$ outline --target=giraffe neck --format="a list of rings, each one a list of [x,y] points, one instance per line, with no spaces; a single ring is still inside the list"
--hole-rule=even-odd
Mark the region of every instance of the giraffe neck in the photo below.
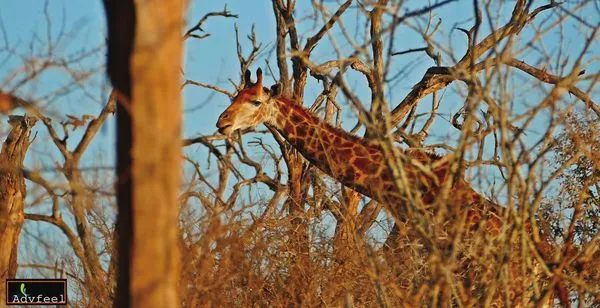
[[[375,145],[371,145],[365,140],[350,134],[323,121],[300,105],[285,97],[275,97],[274,102],[275,107],[272,111],[271,120],[267,124],[274,128],[296,149],[309,161],[318,168],[343,184],[353,188],[365,195],[377,200],[381,200],[380,192],[385,190],[386,183],[391,183],[391,175],[384,161],[381,149]]]
[[[380,147],[365,140],[328,124],[306,109],[288,98],[280,96],[273,98],[274,107],[266,124],[274,128],[297,150],[310,162],[315,166],[344,185],[350,187],[367,196],[381,202],[399,205],[404,203],[397,194],[392,181],[392,174],[385,162],[383,152]],[[411,187],[420,189],[421,199],[426,204],[431,203],[439,191],[439,186],[435,183],[442,183],[449,174],[448,165],[441,165],[432,170],[437,179],[431,178],[414,165],[408,163],[403,166]],[[455,188],[461,191],[454,196],[457,202],[467,204],[479,201],[481,198],[463,178],[455,184]],[[407,158],[416,160],[425,165],[429,165],[439,158],[420,151],[404,151]]]

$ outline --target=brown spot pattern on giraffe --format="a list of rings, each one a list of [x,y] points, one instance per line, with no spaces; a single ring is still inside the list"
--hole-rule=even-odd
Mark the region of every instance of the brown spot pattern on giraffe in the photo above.
[[[280,104],[279,107],[280,112],[284,115],[286,115],[290,114],[290,107],[286,104]]]
[[[368,157],[369,155],[368,151],[363,147],[361,145],[355,144],[353,148],[355,155],[359,157]]]
[[[307,121],[306,120],[300,113],[299,113],[295,111],[292,111],[290,118],[290,120],[294,123],[299,124]]]
[[[352,167],[348,166],[342,175],[342,176],[340,179],[340,181],[344,183],[353,182],[356,176],[354,169]]]
[[[358,158],[354,158],[353,162],[352,162],[358,169],[367,174],[371,174],[374,175],[377,171],[379,166],[374,162],[367,158],[357,157]]]
[[[297,136],[294,125],[290,124],[292,123],[288,121],[288,122],[285,123],[284,130],[288,133],[290,137],[292,137],[296,138]]]
[[[338,158],[340,162],[349,162],[352,157],[353,153],[351,149],[347,148],[341,148],[335,152],[336,157]]]
[[[297,127],[296,128],[296,134],[298,137],[299,138],[306,138],[307,136],[307,129],[303,126],[299,126]]]

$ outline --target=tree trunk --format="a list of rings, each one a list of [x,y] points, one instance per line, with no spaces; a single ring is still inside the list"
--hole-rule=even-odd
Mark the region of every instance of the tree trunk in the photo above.
[[[306,184],[305,164],[299,154],[291,152],[287,154],[292,158],[287,162],[288,172],[288,182],[290,186],[289,196],[286,202],[291,220],[291,253],[292,257],[290,267],[290,272],[288,284],[289,289],[293,292],[294,300],[297,304],[302,305],[305,301],[306,297],[310,298],[310,283],[312,280],[311,276],[310,247],[307,218],[304,208],[306,194],[308,188]]]
[[[105,0],[105,4],[109,26],[108,67],[109,74],[118,94],[117,128],[117,168],[118,178],[117,189],[119,209],[117,228],[119,243],[119,272],[116,307],[179,307],[178,285],[179,281],[178,212],[177,199],[180,180],[181,134],[180,70],[182,53],[182,36],[184,0],[162,1],[138,0],[134,1]]]
[[[12,127],[12,129],[2,146],[0,154],[0,298],[4,303],[4,296],[6,293],[4,280],[15,277],[17,268],[17,258],[18,240],[24,221],[24,202],[26,194],[25,180],[23,174],[23,163],[25,155],[30,144],[29,141],[30,132],[37,119],[27,116],[10,116],[8,121]]]
[[[361,195],[357,192],[351,189],[342,186],[343,200],[341,205],[340,212],[336,214],[336,226],[334,236],[334,244],[336,263],[341,264],[356,255],[356,244],[355,240],[357,231],[358,207],[361,200]]]

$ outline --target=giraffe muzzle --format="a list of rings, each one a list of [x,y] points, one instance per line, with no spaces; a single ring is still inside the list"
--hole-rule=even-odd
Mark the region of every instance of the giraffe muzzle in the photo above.
[[[225,114],[223,114],[219,119],[217,122],[216,127],[217,127],[219,132],[224,135],[228,135],[231,133],[231,129],[233,124],[228,119],[229,117]]]
[[[224,135],[229,135],[231,133],[231,129],[232,125],[228,124],[229,125],[225,125],[220,127],[218,127],[219,134],[220,133]]]

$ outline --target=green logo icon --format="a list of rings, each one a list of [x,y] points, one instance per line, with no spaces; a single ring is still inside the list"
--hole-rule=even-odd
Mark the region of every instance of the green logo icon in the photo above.
[[[26,284],[22,283],[20,285],[20,291],[24,296],[28,296],[28,293],[27,295],[25,285]]]

